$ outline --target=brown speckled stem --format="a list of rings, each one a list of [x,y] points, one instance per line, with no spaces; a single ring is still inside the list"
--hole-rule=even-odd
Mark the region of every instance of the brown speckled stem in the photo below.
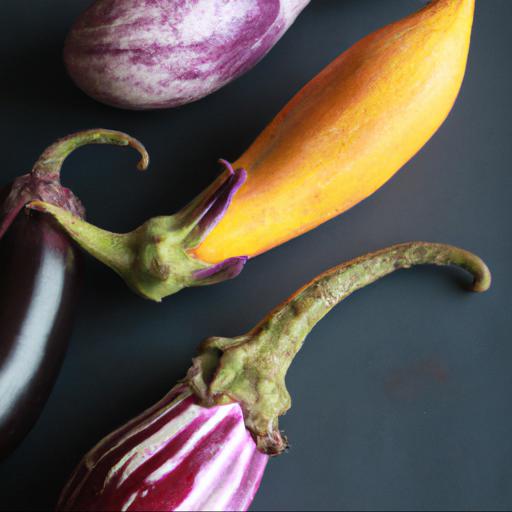
[[[465,269],[473,275],[472,290],[479,292],[487,291],[491,282],[491,275],[485,263],[474,254],[450,245],[420,242],[411,242],[397,245],[357,258],[328,270],[300,289],[290,298],[271,312],[265,319],[247,334],[236,338],[210,338],[205,341],[187,377],[187,381],[206,405],[238,401],[244,409],[246,425],[253,433],[261,450],[271,455],[279,454],[286,448],[287,442],[278,429],[278,418],[290,408],[291,400],[285,385],[285,375],[292,361],[312,328],[336,305],[355,291],[397,270],[423,264],[454,265]]]

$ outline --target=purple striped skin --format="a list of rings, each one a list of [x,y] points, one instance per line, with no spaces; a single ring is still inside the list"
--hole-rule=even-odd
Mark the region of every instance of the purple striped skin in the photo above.
[[[69,74],[78,87],[94,99],[115,107],[137,110],[176,107],[205,97],[249,70],[268,53],[310,0],[97,0],[76,21],[68,34],[64,49],[64,58]]]
[[[151,511],[248,510],[259,486],[269,457],[257,450],[254,439],[245,426],[241,406],[236,403],[205,408],[185,384],[175,388],[158,403],[133,420],[106,437],[83,458],[61,494],[57,508],[61,511]]]

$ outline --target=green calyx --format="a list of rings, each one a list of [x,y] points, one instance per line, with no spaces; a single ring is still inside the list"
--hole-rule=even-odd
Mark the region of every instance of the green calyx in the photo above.
[[[233,257],[216,264],[212,264],[201,261],[190,254],[217,224],[229,206],[233,196],[246,179],[246,173],[243,169],[233,170],[227,162],[221,161],[227,170],[209,187],[178,214],[152,218],[133,231],[125,234],[113,233],[97,227],[54,204],[38,201],[32,202],[29,207],[52,215],[63,228],[83,249],[119,274],[134,291],[145,298],[157,301],[186,287],[212,284],[234,277],[240,273],[247,260],[245,256]]]
[[[337,304],[355,291],[396,270],[422,264],[453,265],[463,268],[473,274],[473,291],[482,292],[489,288],[491,281],[490,273],[484,262],[474,254],[449,245],[420,242],[411,242],[393,246],[358,258],[328,270],[303,287],[281,305],[272,311],[265,319],[247,334],[234,338],[209,337],[201,346],[200,351],[186,377],[186,381],[206,406],[236,402],[242,407],[247,428],[253,433],[259,449],[270,455],[277,455],[286,449],[287,441],[279,430],[277,419],[291,407],[291,400],[285,384],[286,373],[293,359],[302,346],[304,340],[315,324]]]

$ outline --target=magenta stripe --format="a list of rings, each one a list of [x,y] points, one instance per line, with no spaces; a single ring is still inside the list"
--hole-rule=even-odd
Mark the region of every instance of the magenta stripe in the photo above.
[[[241,408],[236,405],[207,408],[198,405],[196,396],[190,395],[183,399],[180,395],[188,390],[187,386],[177,388],[164,397],[161,401],[134,420],[106,438],[85,457],[73,474],[59,501],[57,510],[118,511],[125,507],[132,511],[171,511],[186,503],[187,509],[198,510],[226,503],[225,510],[245,510],[249,507],[258,488],[269,457],[258,452],[254,441],[245,428]],[[176,403],[170,411],[158,413],[177,399],[182,401]],[[202,470],[206,470],[207,481],[196,481]],[[165,436],[165,432],[172,432],[173,424],[180,427],[180,431]],[[170,462],[176,465],[168,467],[168,472],[156,477]],[[149,441],[153,436],[155,445],[150,447]],[[242,453],[250,457],[240,460]],[[187,420],[182,416],[190,412]],[[218,489],[222,493],[213,497]],[[124,460],[122,467],[116,467]],[[123,460],[131,453],[130,459]],[[231,480],[233,487],[227,485]],[[143,430],[134,434],[139,428]]]
[[[93,464],[97,464],[103,456],[108,453],[109,460],[121,459],[123,455],[157,432],[174,419],[182,414],[194,404],[194,398],[190,396],[170,410],[166,412],[152,422],[145,426],[137,433],[131,433],[139,429],[142,424],[150,418],[150,415],[134,423],[127,429],[121,429],[124,431],[115,433],[110,437],[106,438],[104,443],[93,449],[90,453]],[[204,409],[207,416],[208,414],[208,409]]]
[[[226,505],[226,510],[244,511],[248,509],[259,487],[269,458],[267,455],[260,453],[254,444],[254,450],[251,458],[247,462],[245,471],[238,488]]]
[[[158,411],[162,411],[162,415],[168,415],[169,411],[163,412],[163,410],[179,398],[180,394],[188,388],[179,387],[172,390],[158,402],[147,409],[142,413],[117,429],[102,440],[88,453],[91,455],[100,448],[104,451],[103,448],[108,445],[113,446],[132,430],[136,427],[142,424]],[[155,421],[159,420],[155,417]]]
[[[212,459],[223,449],[227,448],[224,442],[229,433],[239,425],[239,418],[230,415],[220,422],[214,430],[210,432],[201,440],[181,463],[170,473],[150,489],[150,491],[146,497],[138,496],[130,510],[173,510],[183,502],[193,489],[195,476],[203,465]],[[158,464],[151,464],[153,473],[164,461],[160,460]],[[138,484],[140,490],[141,475],[139,475]],[[168,459],[173,455],[169,455],[165,458]],[[219,475],[222,479],[226,475]]]
[[[255,445],[252,458],[248,463],[243,477],[240,486],[229,505],[229,510],[239,510],[244,511],[249,508],[259,487],[269,458],[269,456],[258,451]]]
[[[214,496],[219,489],[233,481],[238,479],[241,472],[239,460],[247,446],[247,436],[240,437],[236,435],[236,431],[241,428],[243,420],[240,415],[238,423],[226,436],[224,440],[224,445],[218,451],[215,456],[205,460],[204,465],[210,464],[208,477],[214,476],[212,485],[207,488],[203,494],[199,494],[195,489],[195,496],[188,495],[184,501],[180,503],[182,508],[185,502],[189,507],[195,510],[203,510],[205,503],[207,508],[217,510],[219,496]],[[215,459],[219,459],[223,457],[222,464],[215,464]],[[201,482],[196,482],[199,487]],[[245,435],[245,425],[243,432]],[[224,495],[226,491],[224,488]]]
[[[96,479],[104,481],[111,467],[117,463],[127,453],[143,440],[147,438],[191,406],[194,401],[193,396],[188,397],[175,407],[165,413],[156,421],[144,429],[135,436],[130,437],[123,443],[123,437],[130,435],[130,431],[135,430],[155,412],[171,403],[183,392],[183,388],[177,388],[166,395],[161,401],[127,424],[108,436],[87,454],[74,471],[59,500],[59,509],[63,507],[85,484],[89,485],[92,470]],[[117,443],[121,443],[117,448],[108,453]],[[87,460],[88,465],[84,464]]]
[[[134,448],[133,446],[125,450],[117,457],[104,457],[99,464],[94,466],[91,471],[86,473],[82,486],[85,484],[87,488],[87,494],[79,494],[78,499],[70,504],[73,510],[79,509],[84,510],[114,510],[119,509],[120,504],[126,502],[134,492],[145,490],[142,483],[149,474],[154,471],[153,467],[157,467],[171,458],[194,434],[204,421],[201,417],[196,419],[190,423],[175,437],[171,439],[159,454],[148,459],[122,483],[123,476],[132,459],[127,460],[117,474],[107,482],[107,477],[110,471],[124,455]]]

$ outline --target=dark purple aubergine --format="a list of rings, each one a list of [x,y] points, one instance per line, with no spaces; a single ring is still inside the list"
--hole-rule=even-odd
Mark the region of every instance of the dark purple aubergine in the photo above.
[[[139,168],[147,168],[147,155],[141,144],[127,135],[114,131],[98,129],[73,134],[56,142],[45,151],[30,173],[20,177],[0,191],[0,457],[5,457],[16,448],[36,423],[49,396],[58,375],[70,338],[81,273],[78,250],[71,240],[49,215],[24,208],[31,200],[46,200],[82,217],[85,212],[80,202],[72,192],[60,184],[60,169],[65,158],[76,148],[89,143],[128,145],[136,148],[143,156]]]
[[[43,214],[36,215],[23,212],[18,215],[0,244],[0,435],[0,456],[5,456],[24,438],[38,418],[53,386],[64,356],[71,331],[79,274],[76,251],[66,236]]]

